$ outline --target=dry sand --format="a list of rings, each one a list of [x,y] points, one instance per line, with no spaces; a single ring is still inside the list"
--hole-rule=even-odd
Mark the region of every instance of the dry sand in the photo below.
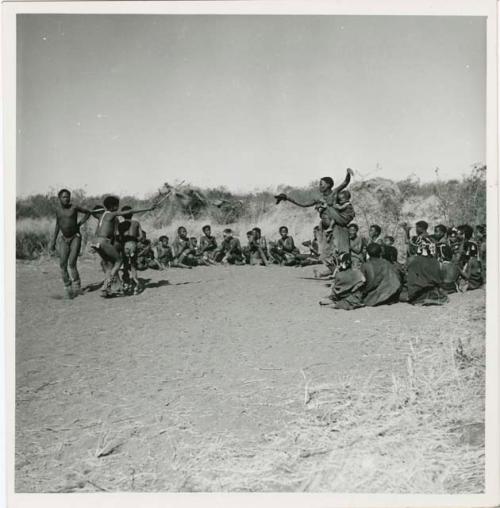
[[[412,337],[419,336],[432,345],[442,328],[456,335],[484,334],[484,321],[468,322],[468,315],[484,311],[484,290],[453,296],[446,307],[419,308],[404,304],[348,312],[321,308],[317,302],[330,292],[324,281],[310,280],[311,269],[268,267],[202,267],[191,270],[146,271],[139,274],[148,281],[144,293],[137,296],[103,299],[95,289],[71,301],[63,300],[59,271],[54,261],[17,263],[16,411],[16,492],[35,492],[246,490],[308,490],[299,466],[287,472],[289,447],[279,445],[284,429],[293,429],[295,443],[300,442],[301,424],[314,395],[310,387],[328,384],[387,388],[395,375],[405,372]],[[84,286],[103,280],[95,259],[81,259],[80,266]],[[258,468],[273,454],[275,472],[273,482],[258,478]],[[305,462],[320,461],[324,452],[297,452]]]

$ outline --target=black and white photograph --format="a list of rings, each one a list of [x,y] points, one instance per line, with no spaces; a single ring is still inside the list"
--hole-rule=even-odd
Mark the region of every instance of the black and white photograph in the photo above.
[[[490,487],[487,460],[498,461],[496,414],[498,386],[487,386],[487,378],[497,379],[497,294],[498,290],[497,131],[489,110],[496,105],[496,66],[491,64],[492,34],[496,37],[495,2],[483,1],[477,14],[438,11],[423,14],[335,11],[332,4],[272,2],[231,2],[160,2],[152,6],[89,6],[89,13],[77,8],[86,2],[9,5],[8,30],[4,30],[13,62],[6,92],[14,94],[6,127],[6,213],[14,226],[6,238],[6,277],[13,281],[5,318],[12,323],[12,336],[6,333],[10,437],[10,495],[57,494],[70,506],[78,494],[219,493],[353,494],[368,495],[423,495],[474,496],[468,506],[482,506]]]

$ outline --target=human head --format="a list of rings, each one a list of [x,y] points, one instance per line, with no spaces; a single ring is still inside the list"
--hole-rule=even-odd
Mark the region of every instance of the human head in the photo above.
[[[185,239],[187,238],[187,231],[185,227],[184,226],[180,226],[177,230],[177,233],[180,238]]]
[[[473,229],[470,225],[466,224],[463,224],[458,226],[458,235],[461,240],[470,240],[472,237],[473,233]]]
[[[441,240],[446,234],[447,232],[447,228],[443,224],[439,224],[434,227],[434,236],[437,240]]]
[[[190,242],[192,246],[196,246],[197,244],[197,238],[195,237],[191,237],[190,240]]]
[[[319,230],[320,230],[319,226],[315,226],[313,229],[313,238],[316,239],[317,239],[318,233],[319,235]]]
[[[370,226],[369,231],[369,235],[371,239],[376,239],[381,233],[381,228],[379,225],[375,224],[374,224]]]
[[[253,232],[254,231],[251,230],[247,231],[246,235],[248,240],[251,240],[253,237]]]
[[[60,202],[63,207],[65,207],[69,206],[71,199],[71,192],[67,189],[61,189],[58,193],[58,197]]]
[[[384,244],[387,245],[391,246],[394,245],[395,240],[393,236],[387,235],[384,238]]]
[[[203,225],[202,231],[206,236],[210,236],[211,234],[211,226],[209,225],[205,225],[204,227]]]
[[[369,243],[367,247],[367,254],[368,254],[370,258],[381,258],[382,248],[378,243]]]
[[[486,237],[486,225],[482,224],[476,226],[476,238],[480,241],[484,240]]]
[[[332,178],[328,176],[324,177],[320,179],[319,187],[321,192],[325,192],[330,190],[334,187],[334,182]]]
[[[428,223],[425,221],[421,220],[421,221],[416,222],[415,226],[417,235],[420,235],[426,233],[428,228]]]
[[[348,227],[349,238],[351,239],[355,239],[357,236],[359,229],[358,225],[354,223],[350,223]]]
[[[133,209],[132,208],[131,206],[126,205],[121,208],[122,213],[123,212],[129,210]],[[133,214],[127,214],[123,215],[123,218],[128,220],[132,218]]]
[[[340,271],[344,271],[352,267],[352,262],[351,257],[349,253],[342,253],[339,257],[339,269]]]
[[[159,237],[159,241],[160,243],[163,247],[167,247],[169,242],[169,238],[165,235],[163,235]]]
[[[288,228],[285,226],[281,226],[279,229],[279,234],[280,234],[282,238],[286,238],[288,234]]]
[[[231,238],[233,234],[232,230],[229,228],[227,228],[223,230],[223,237],[226,238]]]
[[[261,237],[261,229],[258,227],[254,227],[252,231],[253,231],[255,238],[258,239]]]
[[[103,201],[104,208],[108,211],[114,211],[118,210],[119,206],[119,198],[115,196],[107,196]]]
[[[342,205],[350,201],[351,197],[351,193],[349,191],[345,190],[342,191],[338,193],[338,203]]]

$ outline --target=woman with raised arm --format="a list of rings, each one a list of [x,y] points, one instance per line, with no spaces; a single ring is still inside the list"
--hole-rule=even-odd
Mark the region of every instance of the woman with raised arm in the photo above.
[[[336,264],[336,260],[341,253],[349,253],[350,248],[349,243],[348,225],[354,218],[355,214],[352,206],[346,207],[338,205],[338,194],[349,185],[353,172],[349,167],[346,172],[346,176],[343,182],[335,188],[333,178],[327,176],[320,179],[319,190],[321,195],[321,199],[303,203],[298,202],[285,194],[280,194],[276,196],[277,204],[282,201],[288,201],[300,207],[315,207],[319,214],[320,220],[318,240],[320,249],[320,259],[328,266],[330,274]]]

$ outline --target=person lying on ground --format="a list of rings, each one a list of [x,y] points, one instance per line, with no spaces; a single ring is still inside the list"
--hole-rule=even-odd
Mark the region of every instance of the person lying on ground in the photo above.
[[[359,269],[352,266],[352,260],[348,253],[340,254],[338,269],[333,280],[331,293],[328,298],[320,301],[320,305],[331,307],[336,309],[351,310],[359,308],[364,306],[363,299],[363,287],[366,281],[365,277]]]
[[[120,251],[116,248],[117,219],[119,216],[141,213],[153,210],[158,206],[154,205],[143,209],[133,209],[123,212],[118,210],[120,201],[118,197],[114,196],[107,196],[103,202],[105,210],[100,218],[96,234],[96,238],[92,246],[95,250],[107,264],[107,270],[105,282],[102,291],[102,296],[109,296],[111,289],[111,285],[121,266],[123,260]]]
[[[442,286],[443,282],[442,274],[440,265],[436,258],[432,254],[431,248],[433,245],[429,238],[422,238],[417,249],[416,254],[409,259],[407,269],[408,298],[408,302],[415,305],[442,305],[448,301],[448,297]]]
[[[362,265],[360,269],[366,279],[366,283],[363,288],[363,303],[367,306],[374,306],[393,303],[398,301],[402,286],[400,277],[393,265],[387,260],[382,258],[382,246],[378,243],[370,243],[367,247],[368,260]]]
[[[63,189],[58,192],[59,205],[56,210],[56,216],[54,233],[49,246],[50,252],[55,252],[59,232],[61,232],[58,248],[59,262],[60,269],[65,291],[65,297],[69,299],[76,295],[81,294],[81,281],[77,266],[78,257],[80,253],[82,238],[80,231],[80,227],[87,221],[91,214],[91,210],[85,208],[71,203],[71,193],[68,189]],[[78,218],[79,214],[83,215],[79,221]]]

